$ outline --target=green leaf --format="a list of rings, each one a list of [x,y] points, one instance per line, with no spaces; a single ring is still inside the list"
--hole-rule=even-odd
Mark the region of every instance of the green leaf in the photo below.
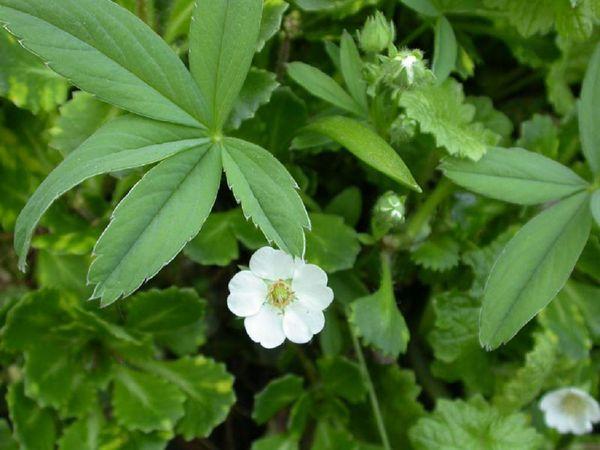
[[[313,66],[300,62],[294,62],[287,65],[288,75],[297,83],[313,95],[341,109],[362,117],[365,114],[363,108],[334,80],[329,76]]]
[[[86,269],[89,264],[89,257],[77,255],[65,255],[43,250],[38,250],[35,268],[35,279],[39,286],[45,288],[52,288],[74,292],[84,297],[91,293],[89,286],[86,286]]]
[[[341,427],[336,426],[325,420],[321,419],[317,424],[312,445],[311,450],[335,450],[339,449],[350,450],[358,450],[358,444],[349,431]]]
[[[198,263],[204,265],[211,265],[226,266],[239,257],[239,250],[237,240],[232,226],[233,216],[229,211],[222,213],[212,213],[208,218],[199,234],[187,244],[184,250],[186,256]]]
[[[579,105],[579,124],[582,148],[584,154],[593,172],[600,173],[600,131],[597,126],[597,119],[600,114],[600,44],[598,44],[589,63],[583,83],[581,93],[581,99]]]
[[[296,437],[284,434],[274,434],[276,435],[267,436],[254,441],[252,445],[251,450],[298,450],[299,446],[298,441]]]
[[[63,434],[58,443],[59,450],[95,450],[100,448],[100,435],[105,422],[100,411],[95,409],[92,413],[72,423],[64,430]]]
[[[427,240],[419,245],[412,251],[411,258],[415,263],[427,269],[439,272],[446,271],[458,265],[459,261],[459,244],[449,236],[438,236]]]
[[[199,0],[193,14],[190,30],[190,65],[191,71],[207,104],[207,121],[213,132],[220,130],[227,119],[244,83],[253,58],[258,40],[262,10],[262,0]]]
[[[182,435],[187,441],[208,436],[215,427],[224,421],[235,401],[235,395],[233,389],[233,378],[226,370],[224,365],[202,356],[182,358],[174,361],[154,362],[148,363],[144,366],[170,385],[178,388],[185,394],[184,413],[176,428],[177,433]]]
[[[329,214],[341,216],[348,225],[352,227],[355,227],[360,219],[362,211],[362,195],[360,189],[354,186],[350,186],[342,191],[332,199],[326,207],[324,211]]]
[[[173,430],[177,422],[184,414],[184,406],[185,396],[180,389],[168,381],[152,374],[136,371],[121,366],[114,374],[114,389],[112,399],[113,413],[117,422],[128,429],[142,431],[147,433],[156,430],[169,431]]]
[[[467,402],[460,400],[451,401],[443,399],[438,400],[435,411],[427,417],[420,419],[416,425],[410,429],[410,438],[416,450],[462,450],[466,449],[473,450],[507,449],[516,450],[538,450],[544,442],[541,436],[528,423],[527,417],[519,413],[504,415],[489,405],[480,397],[475,397]]]
[[[508,378],[495,395],[493,400],[495,405],[502,410],[508,411],[512,411],[520,409],[534,400],[544,389],[547,382],[552,380],[555,375],[554,371],[557,357],[556,344],[556,337],[551,333],[538,333],[534,334],[534,346],[525,356],[525,363]]]
[[[239,94],[239,95],[233,106],[229,121],[229,126],[234,129],[239,128],[243,121],[254,117],[258,109],[263,105],[269,102],[271,96],[279,84],[276,80],[276,75],[270,72],[261,69],[251,68]]]
[[[206,119],[206,106],[189,73],[181,61],[164,42],[133,14],[108,0],[57,0],[50,2],[43,0],[0,0],[0,15],[8,30],[19,38],[23,46],[44,60],[50,68],[71,81],[78,87],[95,95],[102,100],[135,113],[159,120],[197,127]]]
[[[440,15],[440,12],[436,6],[429,0],[402,0],[400,1],[410,8],[422,15],[428,17],[436,17]]]
[[[126,302],[127,314],[126,326],[142,331],[152,333],[168,332],[191,325],[204,317],[206,305],[194,290],[171,287],[164,290],[153,289],[148,291],[138,293]]]
[[[591,216],[588,209],[589,195],[585,192],[565,199],[539,214],[524,226],[507,245],[495,264],[488,280],[483,301],[480,326],[480,341],[485,347],[493,349],[509,340],[546,305],[550,302],[567,281],[587,241],[591,227]]]
[[[11,431],[6,420],[0,418],[0,450],[19,450],[18,443],[13,439]]]
[[[560,199],[584,190],[587,186],[586,181],[581,178],[565,166],[542,155],[517,148],[508,149],[498,148],[490,148],[483,158],[476,162],[456,159],[445,159],[442,163],[441,168],[446,176],[460,186],[489,197],[508,202],[527,205],[537,204]]]
[[[472,104],[477,109],[473,121],[482,123],[485,127],[494,132],[502,137],[502,139],[507,141],[511,138],[513,130],[513,124],[510,118],[502,112],[495,109],[492,101],[489,97],[481,96],[470,96],[466,98],[467,103]]]
[[[18,40],[3,29],[0,33],[0,59],[2,63],[0,70],[0,95],[7,98],[20,108],[26,108],[36,114],[41,111],[50,112],[66,101],[68,93],[68,83],[45,66],[40,60],[20,46]]]
[[[282,164],[267,151],[253,144],[235,138],[227,138],[223,140],[222,156],[228,184],[242,208],[246,218],[252,218],[253,222],[261,229],[269,241],[273,241],[283,250],[295,256],[303,256],[305,245],[304,228],[310,228],[310,222],[302,201],[295,189],[297,184]]]
[[[445,81],[455,67],[458,52],[458,48],[455,35],[452,27],[449,21],[443,16],[439,16],[436,22],[435,29],[435,43],[432,70],[437,79],[437,83],[441,83]]]
[[[329,357],[318,360],[318,367],[322,383],[325,390],[331,394],[345,399],[352,403],[360,403],[366,398],[367,390],[360,367],[358,364],[343,357]]]
[[[80,91],[73,93],[73,98],[60,108],[60,115],[54,127],[50,130],[52,138],[50,146],[59,150],[64,157],[76,149],[102,126],[108,120],[117,113],[117,110],[109,105],[98,100],[90,94]]]
[[[262,17],[256,52],[260,52],[264,47],[265,43],[273,37],[280,29],[284,13],[288,10],[289,4],[282,0],[264,0]]]
[[[252,418],[259,424],[265,423],[279,411],[293,402],[303,393],[303,379],[295,375],[289,374],[272,381],[260,392],[255,396]]]
[[[197,130],[187,127],[159,122],[135,116],[122,116],[106,124],[80,147],[69,155],[44,181],[32,196],[18,218],[15,230],[15,248],[19,257],[19,267],[24,270],[32,234],[42,215],[59,196],[88,178],[105,173],[137,167],[156,162],[182,151],[193,148],[207,141],[207,139],[199,136]]]
[[[409,338],[409,331],[404,319],[397,306],[394,295],[389,262],[384,259],[382,263],[381,285],[378,291],[368,296],[357,299],[351,304],[349,320],[356,330],[358,335],[362,337],[365,344],[370,345],[386,356],[393,358],[397,358],[399,354],[406,351]]]
[[[215,200],[221,179],[221,158],[219,146],[204,145],[178,154],[162,162],[149,171],[114,210],[111,222],[94,248],[95,257],[88,274],[88,281],[96,285],[92,298],[100,298],[104,306],[132,293],[143,283],[154,275],[177,255],[188,241],[196,235],[209,214]]]
[[[558,129],[551,117],[546,115],[534,114],[530,120],[521,123],[521,135],[515,144],[521,147],[533,152],[539,153],[550,158],[556,159],[560,143],[558,133]]]
[[[21,383],[9,385],[6,399],[8,406],[10,418],[13,425],[13,436],[19,444],[19,450],[54,450],[56,438],[56,428],[53,415],[49,409],[40,409],[34,401],[26,397]]]
[[[404,92],[400,99],[400,105],[405,108],[408,117],[417,121],[422,131],[433,135],[438,146],[445,147],[449,154],[476,160],[480,159],[485,153],[488,147],[498,143],[499,136],[487,129],[480,122],[474,122],[476,111],[474,106],[465,102],[462,86],[453,79],[448,79],[440,85],[428,86],[416,90]]]
[[[600,288],[596,286],[569,281],[559,295],[566,298],[569,303],[575,303],[581,311],[587,326],[593,339],[597,345],[600,341],[600,304],[597,300],[600,296]]]
[[[363,110],[362,116],[368,116],[367,86],[362,74],[363,72],[363,64],[358,49],[352,36],[345,30],[342,35],[340,46],[340,62],[342,74],[346,85],[350,93],[355,101]]]
[[[600,190],[596,190],[592,195],[590,201],[590,208],[593,218],[594,218],[596,223],[600,226]]]
[[[368,165],[381,172],[398,182],[418,192],[421,190],[406,165],[392,147],[372,130],[361,123],[352,119],[340,116],[330,116],[318,120],[310,124],[306,129],[326,136],[344,146],[358,158]]]
[[[333,272],[352,268],[360,251],[360,246],[357,234],[353,229],[346,225],[341,217],[327,214],[322,214],[312,213],[310,217],[312,228],[306,235],[306,260],[311,263],[317,265],[327,272]]]

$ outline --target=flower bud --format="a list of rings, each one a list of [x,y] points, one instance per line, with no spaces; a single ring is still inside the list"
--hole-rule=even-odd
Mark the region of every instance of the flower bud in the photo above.
[[[384,15],[381,12],[377,11],[375,15],[368,18],[359,34],[359,40],[360,46],[366,53],[379,53],[386,49],[393,44],[395,37],[395,28],[392,22],[388,22]]]
[[[401,196],[392,191],[388,191],[377,200],[374,209],[371,222],[373,234],[377,237],[381,237],[391,231],[396,230],[404,223],[406,208],[405,209],[406,196]]]

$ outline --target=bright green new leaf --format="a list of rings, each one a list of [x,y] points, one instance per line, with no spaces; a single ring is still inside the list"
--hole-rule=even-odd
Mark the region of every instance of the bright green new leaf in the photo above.
[[[453,79],[448,79],[440,85],[427,86],[411,91],[404,92],[400,99],[400,105],[404,107],[408,116],[418,122],[422,131],[433,135],[438,146],[444,146],[449,154],[476,160],[480,159],[485,153],[488,147],[497,144],[499,140],[499,136],[479,123],[474,121],[476,111],[474,106],[466,103],[461,85]]]
[[[0,33],[0,59],[2,63],[0,67],[0,95],[7,98],[19,107],[29,109],[35,114],[41,111],[50,112],[67,99],[68,91],[68,83],[64,79],[47,68],[40,60],[23,48],[15,37],[3,30]]]
[[[340,46],[340,64],[343,77],[346,85],[355,102],[363,109],[363,116],[368,116],[367,85],[363,78],[363,64],[358,49],[352,36],[346,31],[342,35]]]
[[[406,351],[409,338],[409,331],[404,318],[398,308],[394,294],[389,262],[383,259],[382,266],[381,283],[378,291],[368,296],[360,298],[351,304],[349,320],[365,343],[373,347],[385,356],[395,358]]]
[[[222,213],[212,213],[208,218],[199,234],[187,244],[184,250],[185,255],[197,263],[204,265],[211,265],[226,266],[232,261],[239,257],[239,249],[236,236],[233,228],[234,216],[229,212]]]
[[[495,408],[486,403],[479,395],[466,402],[462,400],[451,401],[444,399],[438,400],[435,411],[430,415],[419,420],[415,426],[410,429],[410,438],[415,450],[489,450],[493,449],[534,450],[540,449],[544,441],[541,435],[532,427],[528,423],[527,417],[519,413],[504,415]]]
[[[593,172],[600,173],[600,131],[598,128],[598,118],[600,115],[600,44],[598,44],[589,63],[588,68],[583,83],[581,93],[581,99],[579,105],[579,124],[582,147],[583,152]]]
[[[112,399],[113,413],[117,422],[128,429],[142,431],[146,433],[157,430],[164,431],[172,431],[178,421],[184,414],[184,406],[185,396],[179,388],[165,379],[152,374],[121,367],[114,374],[114,387]]]
[[[586,189],[587,182],[565,166],[553,160],[536,153],[517,148],[508,149],[500,148],[490,148],[486,154],[478,162],[447,158],[442,162],[441,167],[445,175],[457,184],[472,191],[492,198],[517,204],[532,205],[560,199]]]
[[[303,256],[305,247],[304,228],[310,228],[310,221],[301,199],[296,191],[297,184],[282,164],[267,151],[253,144],[235,138],[225,138],[223,142],[222,152],[223,158],[223,167],[227,177],[227,181],[237,200],[241,204],[245,218],[252,218],[253,222],[261,229],[269,241],[273,241],[283,250],[295,256]]]
[[[207,121],[213,131],[219,131],[226,121],[248,74],[255,51],[259,34],[262,10],[262,0],[198,0],[193,15],[190,30],[190,68],[203,96],[206,100],[208,109]]]
[[[159,333],[174,330],[191,325],[204,317],[206,304],[193,289],[181,289],[174,286],[164,290],[155,289],[139,293],[129,299],[126,304],[127,316],[127,326],[150,333]]]
[[[193,148],[208,141],[199,135],[196,129],[183,126],[158,122],[140,117],[128,115],[116,119],[106,124],[79,148],[73,152],[48,176],[31,197],[17,220],[15,232],[15,248],[19,257],[19,267],[24,270],[28,251],[32,234],[42,215],[59,196],[88,178],[105,173],[137,167],[156,162],[182,151]]]
[[[25,396],[23,386],[20,382],[9,386],[6,398],[10,418],[13,425],[13,437],[19,444],[19,450],[54,450],[56,437],[57,433],[53,415],[51,411],[47,409],[42,409],[32,400]]]
[[[306,233],[306,260],[311,263],[317,265],[327,272],[333,272],[352,268],[360,251],[360,245],[357,234],[354,229],[345,224],[341,217],[327,214],[319,214],[315,213],[310,215],[312,230]]]
[[[174,361],[150,362],[144,366],[170,385],[179,389],[184,394],[185,400],[184,406],[185,412],[175,430],[187,440],[208,436],[215,427],[224,421],[235,401],[235,395],[233,389],[233,378],[226,370],[224,365],[217,363],[211,359],[200,356],[184,358]]]
[[[340,116],[330,116],[318,120],[310,124],[307,129],[317,133],[322,134],[339,143],[345,147],[358,158],[370,166],[402,184],[418,192],[422,192],[407,167],[400,157],[390,145],[369,127],[355,120]]]
[[[163,40],[154,33],[136,16],[109,0],[0,0],[0,17],[8,29],[20,39],[23,46],[40,57],[55,71],[70,80],[78,87],[95,95],[102,100],[141,115],[164,121],[199,127],[206,118],[206,105],[190,75],[181,61]]]
[[[592,215],[597,223],[600,227],[600,189],[594,192],[591,197],[590,202],[590,207]]]
[[[118,113],[117,109],[106,103],[100,101],[92,95],[82,91],[78,91],[73,94],[73,98],[60,108],[60,115],[54,127],[50,130],[52,137],[50,146],[59,150],[64,157],[79,147],[86,140],[91,136],[107,121],[114,115]]]
[[[260,107],[268,103],[273,93],[279,84],[276,80],[276,75],[270,72],[261,69],[251,68],[237,99],[234,104],[228,123],[229,127],[237,130],[245,120],[253,118]]]
[[[313,95],[346,111],[355,114],[360,117],[364,116],[364,109],[334,80],[328,75],[316,68],[307,64],[300,62],[292,62],[287,67],[289,76],[297,83]]]
[[[303,379],[295,375],[289,374],[271,381],[264,389],[255,396],[252,418],[259,424],[265,423],[280,410],[294,402],[303,392]]]
[[[493,349],[509,340],[546,305],[552,300],[568,279],[587,241],[590,232],[592,219],[589,210],[589,194],[581,193],[565,199],[539,214],[524,226],[507,245],[494,265],[486,286],[483,302],[480,324],[480,341],[486,348]]]
[[[435,43],[432,70],[436,78],[438,83],[444,82],[455,67],[458,52],[458,48],[455,35],[451,23],[443,16],[439,16],[435,26]]]
[[[170,262],[197,233],[208,216],[216,198],[221,178],[221,162],[220,147],[213,145],[203,145],[181,153],[163,161],[148,172],[115,209],[111,222],[98,241],[94,250],[95,258],[90,267],[88,281],[96,285],[92,297],[101,299],[104,306],[132,293],[144,282],[155,275],[163,266]]]

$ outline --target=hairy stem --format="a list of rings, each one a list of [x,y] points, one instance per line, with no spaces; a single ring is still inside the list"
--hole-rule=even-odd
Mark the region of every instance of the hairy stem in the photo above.
[[[386,428],[383,419],[377,395],[369,373],[361,346],[352,325],[349,324],[350,333],[355,351],[360,367],[363,378],[367,388],[376,423],[383,447],[386,450],[391,450],[391,448]]]

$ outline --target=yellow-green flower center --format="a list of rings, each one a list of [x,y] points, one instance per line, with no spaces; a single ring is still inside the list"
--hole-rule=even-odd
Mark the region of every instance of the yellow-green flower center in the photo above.
[[[268,289],[267,299],[269,303],[275,307],[279,308],[283,308],[289,305],[294,300],[295,296],[294,292],[293,292],[289,283],[283,280],[277,280],[270,285]]]
[[[585,400],[580,397],[579,395],[571,393],[567,393],[561,402],[561,407],[563,411],[571,415],[575,415],[579,414],[585,410],[586,404]]]

